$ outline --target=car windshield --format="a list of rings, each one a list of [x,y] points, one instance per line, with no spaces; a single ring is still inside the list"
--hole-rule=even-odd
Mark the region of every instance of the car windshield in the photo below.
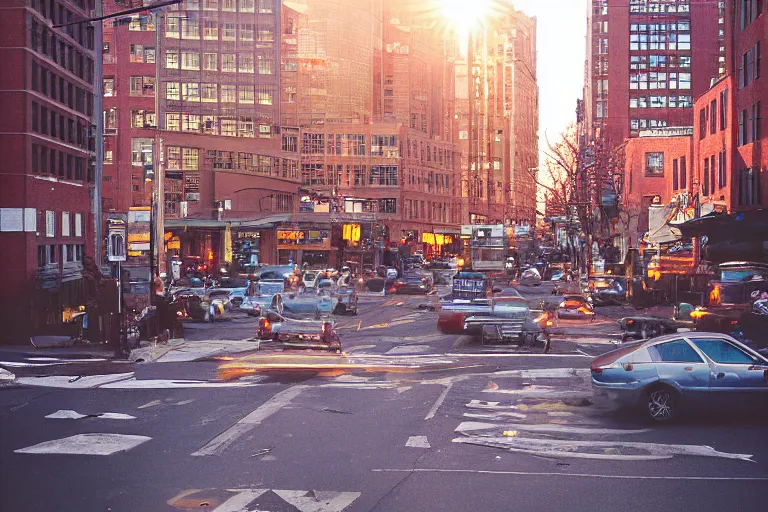
[[[303,276],[303,279],[306,281],[312,281],[317,278],[317,274],[313,272],[305,272]]]

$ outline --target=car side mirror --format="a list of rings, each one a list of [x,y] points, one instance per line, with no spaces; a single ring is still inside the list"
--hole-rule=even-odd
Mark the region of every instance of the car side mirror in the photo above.
[[[501,293],[502,291],[502,289],[498,287],[494,287],[492,290],[493,293],[496,294]]]

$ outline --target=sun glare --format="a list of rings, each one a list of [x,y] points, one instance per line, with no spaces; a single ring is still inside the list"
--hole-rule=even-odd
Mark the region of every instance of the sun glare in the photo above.
[[[479,28],[486,17],[490,14],[491,8],[492,0],[475,0],[471,1],[463,0],[441,0],[443,14],[450,24],[460,33],[466,33]]]

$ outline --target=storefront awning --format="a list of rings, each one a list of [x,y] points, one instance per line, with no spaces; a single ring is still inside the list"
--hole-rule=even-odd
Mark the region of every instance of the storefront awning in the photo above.
[[[460,235],[460,227],[444,226],[446,227],[436,227],[433,229],[433,233],[438,234]]]
[[[225,219],[223,220],[187,218],[183,219],[166,219],[164,223],[165,229],[193,228],[206,229],[224,229],[227,227],[234,229],[238,228],[247,229],[267,229],[272,228],[281,223],[288,222],[292,219],[290,214],[281,214],[255,219]]]

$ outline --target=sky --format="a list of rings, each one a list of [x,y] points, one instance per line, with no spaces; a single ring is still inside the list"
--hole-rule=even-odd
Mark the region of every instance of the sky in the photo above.
[[[517,9],[537,18],[538,75],[540,120],[539,143],[540,154],[547,148],[547,138],[554,142],[569,123],[575,122],[576,99],[581,98],[584,75],[584,64],[586,56],[587,0],[511,0]]]

